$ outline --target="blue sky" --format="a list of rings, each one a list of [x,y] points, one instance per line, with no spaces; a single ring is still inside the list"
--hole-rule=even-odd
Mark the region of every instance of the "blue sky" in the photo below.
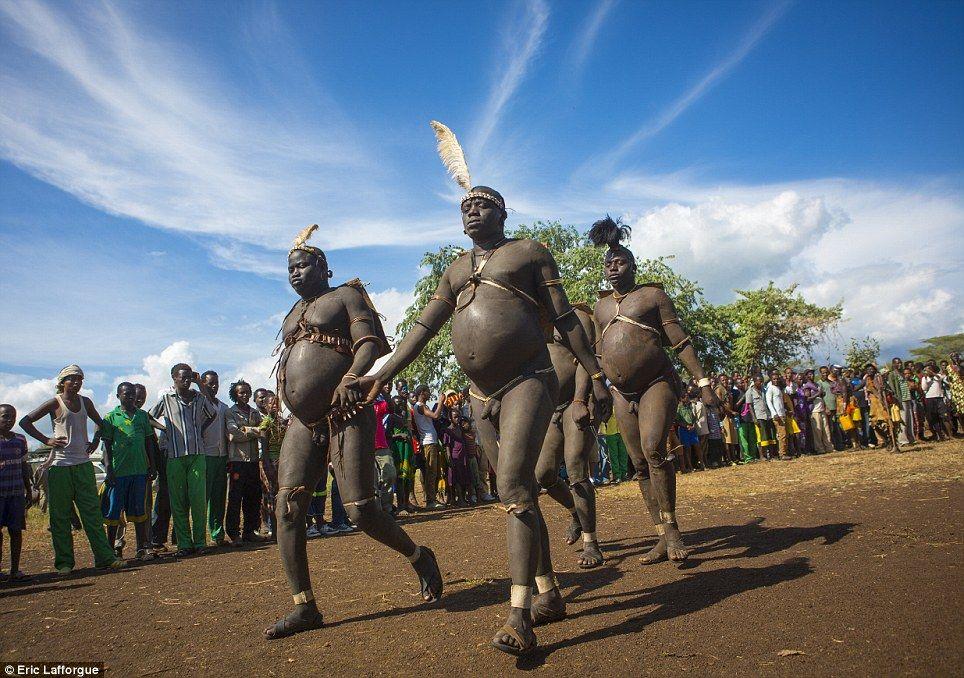
[[[199,367],[266,381],[278,318],[295,299],[282,277],[287,246],[304,224],[317,222],[337,280],[361,276],[390,322],[398,319],[411,296],[422,251],[462,239],[456,192],[436,157],[429,119],[441,119],[460,135],[476,182],[498,187],[507,198],[513,223],[558,218],[583,228],[608,211],[634,225],[633,248],[643,256],[674,254],[678,270],[700,281],[713,301],[730,300],[733,289],[773,280],[798,283],[810,299],[846,305],[838,342],[872,333],[893,353],[935,334],[961,331],[964,121],[964,5],[957,3],[588,2],[396,3],[46,3],[6,0],[0,6],[0,308],[9,325],[0,338],[0,398],[31,405],[49,390],[49,378],[68,361],[85,365],[98,403],[121,376],[137,376],[158,390],[164,383],[163,362],[190,357]]]

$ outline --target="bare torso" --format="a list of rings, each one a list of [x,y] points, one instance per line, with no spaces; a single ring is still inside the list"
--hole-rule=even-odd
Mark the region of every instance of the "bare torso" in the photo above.
[[[452,344],[457,361],[471,381],[485,393],[493,393],[521,373],[550,366],[544,331],[540,323],[539,309],[529,301],[512,292],[487,284],[479,284],[474,291],[474,299],[463,308],[455,311],[452,321]],[[530,240],[509,241],[496,249],[484,267],[482,277],[504,284],[512,285],[533,298],[537,297],[537,267],[529,253],[536,244]],[[457,293],[472,275],[472,255],[467,253],[458,258],[446,272],[453,293]],[[473,297],[472,285],[464,289],[458,300],[459,307],[464,305]],[[482,259],[477,256],[476,264]]]
[[[659,288],[652,286],[642,286],[624,298],[618,305],[613,295],[606,296],[597,303],[594,313],[598,332],[603,333],[597,347],[604,373],[617,389],[626,394],[639,393],[661,378],[671,379],[674,383],[677,378],[675,369],[662,347],[665,338],[659,308],[659,299],[666,294]],[[655,332],[622,320],[612,321],[618,310],[619,314],[652,328]]]
[[[280,394],[291,413],[305,424],[318,422],[328,414],[335,389],[352,364],[351,350],[341,352],[326,344],[302,339],[283,350],[279,369],[284,376]],[[350,320],[345,301],[345,294],[358,294],[352,287],[340,286],[330,290],[310,303],[300,301],[283,321],[282,336],[287,337],[298,330],[299,323],[303,317],[308,326],[316,328],[321,333],[341,338],[351,347]]]

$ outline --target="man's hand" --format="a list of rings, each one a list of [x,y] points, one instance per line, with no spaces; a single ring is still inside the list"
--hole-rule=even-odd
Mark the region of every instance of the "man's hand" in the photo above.
[[[65,436],[59,436],[57,437],[51,437],[46,439],[46,444],[53,448],[64,448],[68,443],[68,438]]]
[[[370,404],[377,398],[385,382],[378,379],[373,375],[359,377],[353,382],[353,387],[363,395],[365,404]]]
[[[335,390],[332,401],[332,406],[336,408],[350,409],[354,409],[356,404],[365,398],[366,393],[361,390],[358,385],[359,381],[357,377],[346,375],[341,381]]]
[[[608,421],[612,413],[613,399],[611,394],[601,379],[592,379],[592,389],[594,401],[594,415],[593,417],[596,422],[603,422]]]
[[[94,440],[89,443],[86,448],[86,453],[88,456],[95,452],[99,444],[97,440]]]
[[[580,430],[584,430],[590,423],[590,414],[587,406],[585,402],[578,400],[573,400],[570,410],[572,419],[577,425]]]

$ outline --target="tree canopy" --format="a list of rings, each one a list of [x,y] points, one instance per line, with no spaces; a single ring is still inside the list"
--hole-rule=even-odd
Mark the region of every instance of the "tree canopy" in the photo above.
[[[697,354],[708,373],[737,368],[784,365],[808,353],[841,318],[841,305],[826,308],[807,302],[793,285],[783,290],[772,283],[759,290],[737,291],[738,299],[729,305],[714,305],[707,300],[699,284],[677,273],[671,266],[672,257],[637,260],[639,282],[658,283],[673,300],[682,323],[690,335]],[[540,221],[530,225],[521,225],[506,234],[512,237],[533,239],[546,245],[556,259],[567,295],[572,302],[596,303],[599,290],[607,286],[603,269],[603,253],[573,226],[556,221]],[[453,356],[450,323],[446,324],[421,354],[401,375],[414,383],[426,383],[437,389],[460,388],[468,384]],[[421,262],[424,274],[415,286],[415,298],[398,327],[398,336],[404,336],[413,326],[436,289],[444,271],[464,249],[454,245],[446,245],[433,252],[426,252]]]
[[[964,333],[939,336],[929,338],[922,341],[922,346],[909,350],[915,360],[921,360],[926,361],[932,359],[938,361],[945,359],[952,353],[964,353]]]

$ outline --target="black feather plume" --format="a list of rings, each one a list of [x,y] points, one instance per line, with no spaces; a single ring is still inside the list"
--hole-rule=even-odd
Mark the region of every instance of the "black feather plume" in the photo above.
[[[631,227],[621,223],[620,219],[612,219],[608,214],[605,218],[598,221],[593,224],[588,234],[590,241],[597,247],[607,246],[611,248],[618,248],[624,240],[628,240],[631,234]]]

